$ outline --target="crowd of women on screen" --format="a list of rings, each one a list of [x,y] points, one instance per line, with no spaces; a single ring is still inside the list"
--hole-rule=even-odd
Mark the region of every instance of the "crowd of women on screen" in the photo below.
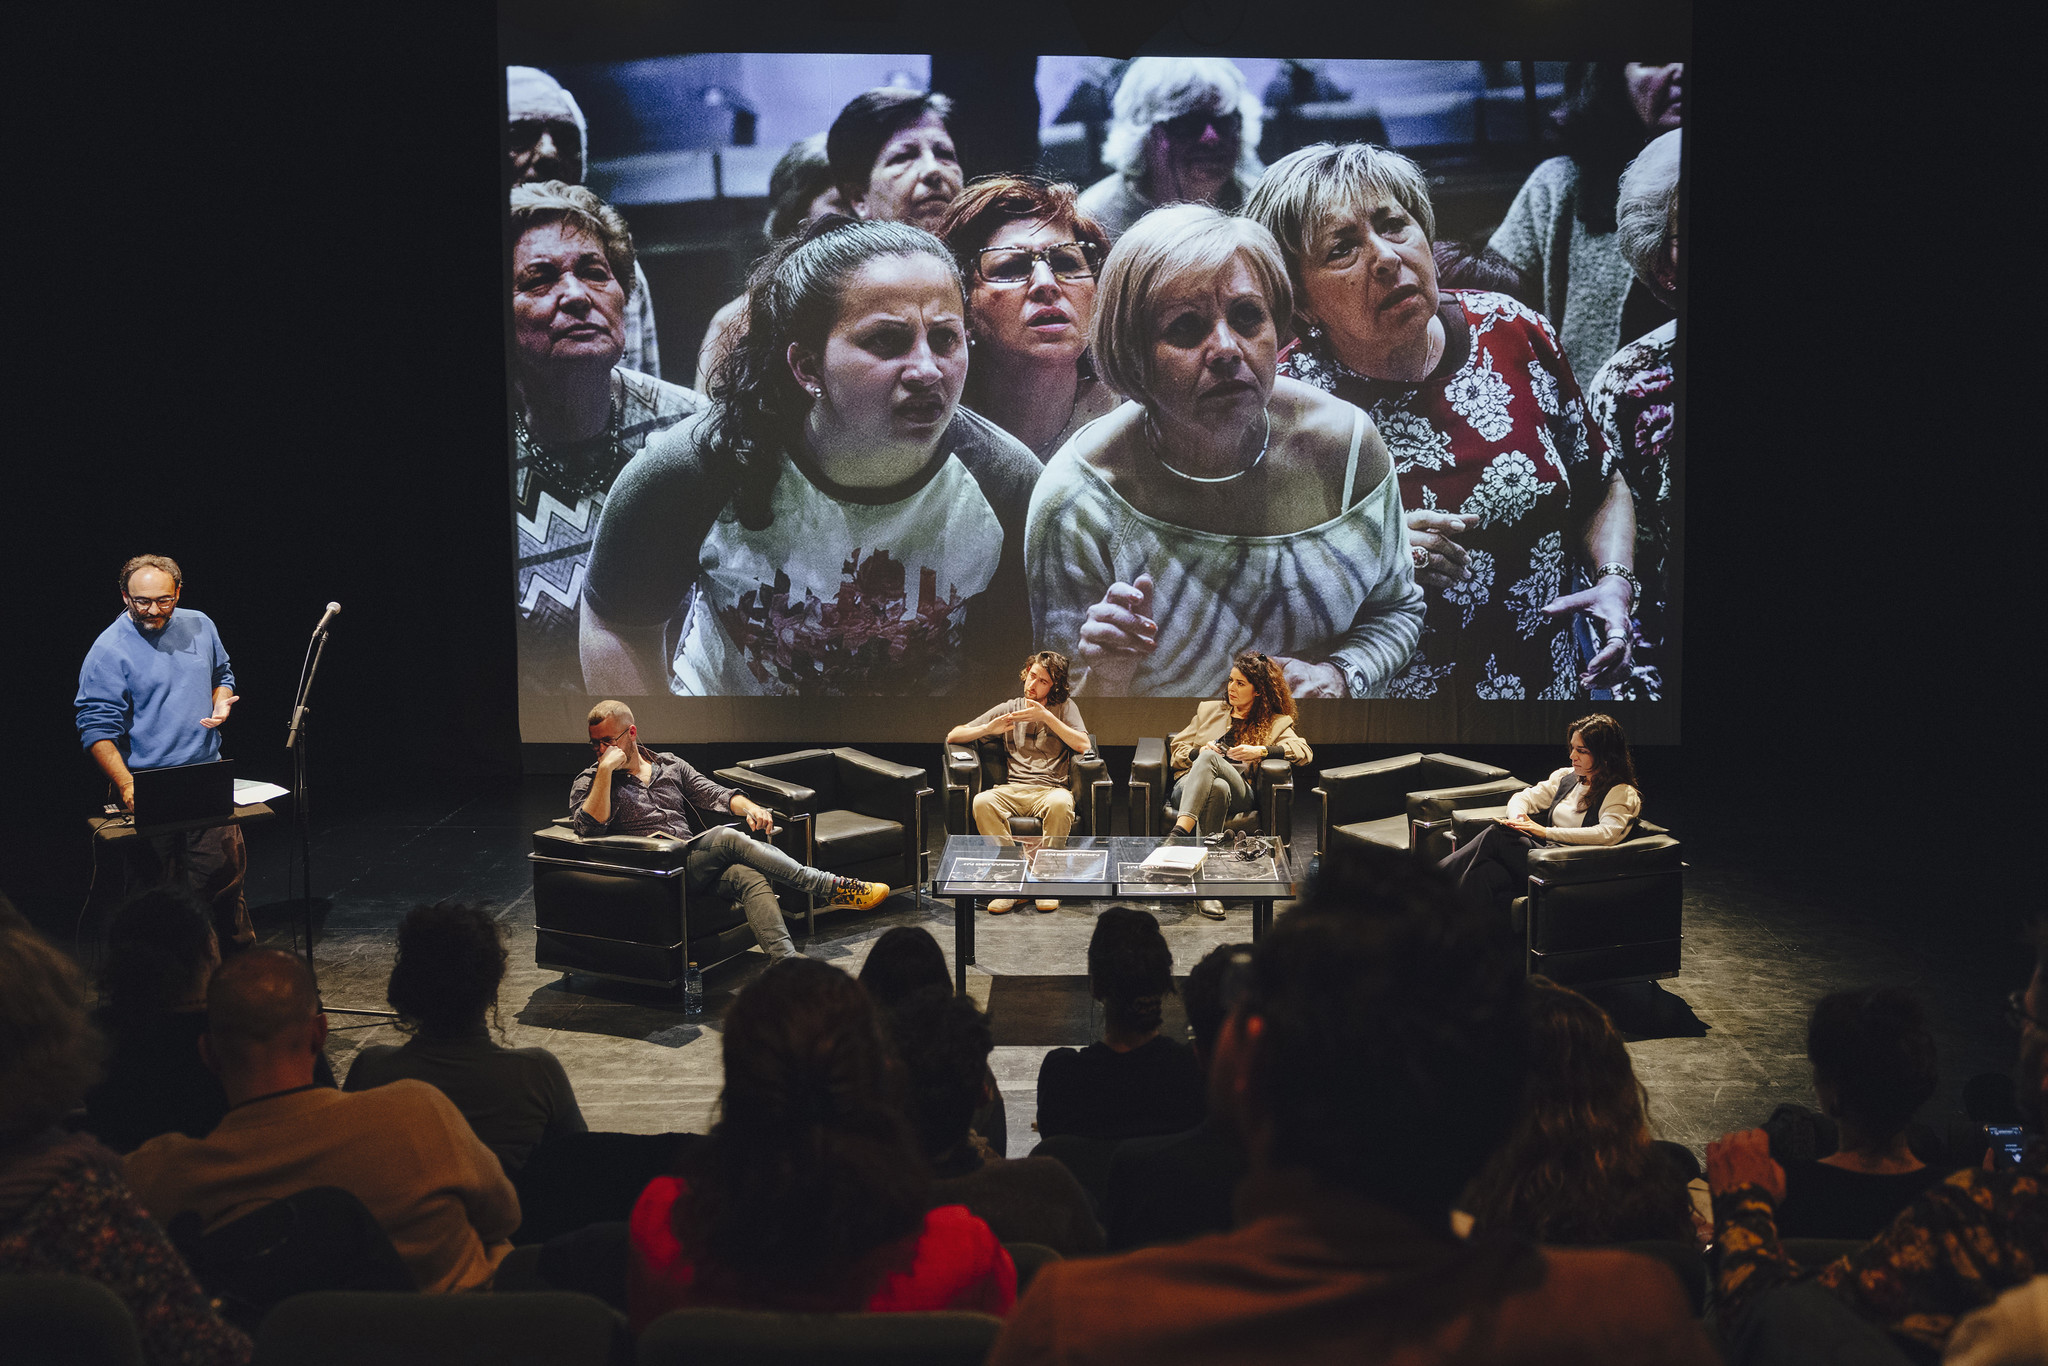
[[[1484,254],[1463,258],[1438,244],[1427,176],[1410,158],[1373,144],[1311,144],[1261,169],[1250,157],[1259,105],[1227,60],[1143,58],[1117,91],[1112,177],[1086,191],[1021,174],[962,181],[944,95],[884,88],[854,99],[827,134],[795,144],[774,174],[769,251],[705,337],[695,391],[644,376],[620,363],[636,273],[625,223],[589,190],[552,181],[514,189],[514,335],[523,687],[622,695],[925,695],[990,688],[1032,648],[1069,654],[1086,696],[1211,697],[1242,650],[1269,656],[1296,698],[1654,699],[1662,695],[1672,519],[1670,457],[1679,152],[1677,71],[1651,68],[1658,104],[1640,101],[1635,155],[1619,167],[1539,166]],[[1572,219],[1578,174],[1613,177],[1608,231]],[[1441,276],[1465,280],[1504,268],[1564,315]],[[1632,341],[1620,334],[1645,294],[1666,308],[1666,321]],[[1569,222],[1570,249],[1516,261],[1517,247]]]

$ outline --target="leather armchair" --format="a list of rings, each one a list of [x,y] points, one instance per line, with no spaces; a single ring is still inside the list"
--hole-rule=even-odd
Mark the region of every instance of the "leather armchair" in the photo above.
[[[1175,776],[1170,766],[1168,741],[1157,736],[1139,740],[1133,759],[1129,792],[1130,823],[1133,835],[1163,835],[1172,827],[1175,814],[1167,803]],[[1253,811],[1234,814],[1225,819],[1225,829],[1258,829],[1285,847],[1291,840],[1295,788],[1293,764],[1276,755],[1263,760],[1251,773],[1249,780],[1257,802]]]
[[[1323,798],[1317,851],[1326,853],[1347,843],[1370,844],[1400,850],[1413,850],[1434,861],[1451,853],[1450,817],[1465,807],[1498,805],[1503,797],[1528,787],[1503,769],[1443,753],[1416,753],[1322,770],[1316,793]]]
[[[1612,846],[1540,846],[1530,851],[1527,892],[1510,903],[1512,926],[1524,937],[1527,969],[1574,989],[1674,977],[1681,970],[1683,845],[1662,826],[1639,820],[1629,838]],[[1506,810],[1500,807],[1460,810],[1453,818],[1459,844]]]
[[[529,860],[533,866],[537,965],[553,970],[603,977],[671,989],[680,983],[691,960],[703,970],[752,946],[755,939],[739,905],[716,896],[689,897],[683,870],[688,842],[660,837],[617,835],[581,837],[567,821],[534,832]]]
[[[924,845],[922,814],[924,799],[931,794],[924,769],[884,761],[852,747],[802,750],[743,762],[713,775],[719,782],[740,789],[747,797],[774,812],[781,828],[774,843],[802,863],[842,876],[886,883],[894,892],[913,888],[922,880]],[[786,913],[804,915],[807,936],[813,933],[816,899],[793,889],[777,888]]]
[[[976,834],[971,804],[978,793],[1008,781],[1007,751],[1000,737],[991,737],[968,744],[948,744],[943,747],[942,776],[946,832],[956,834]],[[1089,750],[1069,759],[1069,786],[1074,796],[1074,821],[1072,832],[1077,835],[1109,835],[1114,787],[1091,732]],[[1036,817],[1014,817],[1010,823],[1014,834],[1035,835],[1041,832]]]

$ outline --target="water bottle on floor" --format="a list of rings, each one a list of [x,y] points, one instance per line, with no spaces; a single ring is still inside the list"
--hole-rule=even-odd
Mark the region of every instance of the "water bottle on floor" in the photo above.
[[[683,980],[683,999],[684,1013],[687,1018],[701,1017],[703,1005],[703,978],[697,964],[692,961],[687,964]]]

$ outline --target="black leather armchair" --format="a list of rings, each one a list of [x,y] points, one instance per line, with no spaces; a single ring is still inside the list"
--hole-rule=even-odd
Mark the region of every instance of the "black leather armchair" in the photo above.
[[[1450,820],[1453,811],[1474,806],[1498,806],[1504,797],[1528,787],[1505,770],[1443,753],[1416,753],[1322,770],[1317,793],[1323,799],[1317,851],[1326,853],[1346,844],[1368,844],[1400,850],[1413,849],[1434,861],[1451,853]]]
[[[976,834],[971,804],[978,793],[1008,781],[1007,749],[1000,737],[991,737],[968,744],[948,744],[943,747],[942,775],[946,832],[957,834]],[[1074,797],[1073,835],[1109,835],[1114,786],[1091,732],[1089,750],[1069,758],[1069,785]],[[1013,833],[1031,835],[1041,833],[1035,818],[1012,818]],[[1032,829],[1018,828],[1027,822]]]
[[[1663,827],[1639,820],[1629,838],[1612,846],[1540,846],[1530,851],[1527,892],[1510,903],[1511,923],[1525,941],[1527,970],[1575,989],[1673,977],[1681,970],[1683,845]],[[1475,836],[1505,808],[1459,810],[1453,818],[1458,843]]]
[[[1129,797],[1130,824],[1134,835],[1163,835],[1171,828],[1176,814],[1168,804],[1175,773],[1170,769],[1168,741],[1155,736],[1139,740],[1132,763]],[[1258,803],[1252,811],[1229,815],[1225,823],[1227,829],[1258,829],[1284,847],[1291,841],[1293,804],[1295,792],[1293,764],[1283,758],[1271,755],[1252,770],[1249,781]]]
[[[922,816],[924,798],[932,794],[923,769],[887,762],[851,747],[803,750],[741,762],[738,766],[718,771],[714,778],[776,813],[781,829],[774,842],[800,862],[841,876],[886,883],[894,892],[914,888],[922,879],[924,847]],[[793,889],[777,888],[787,914],[803,914],[807,936],[813,932],[816,899]]]
[[[688,842],[660,837],[617,835],[582,837],[565,821],[534,832],[529,859],[533,865],[537,964],[545,968],[669,988],[679,985],[691,960],[703,969],[750,948],[755,939],[740,906],[721,897],[687,895],[683,867]]]

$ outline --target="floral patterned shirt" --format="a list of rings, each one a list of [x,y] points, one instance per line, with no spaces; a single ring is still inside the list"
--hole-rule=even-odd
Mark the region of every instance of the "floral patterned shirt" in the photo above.
[[[1773,1201],[1758,1185],[1744,1185],[1715,1198],[1723,1252],[1717,1285],[1722,1313],[1736,1312],[1765,1290],[1788,1281],[1810,1279],[1844,1301],[1861,1316],[1899,1338],[1939,1351],[1960,1315],[1993,1302],[2002,1291],[2048,1269],[2048,1201],[2043,1198],[2044,1160],[2037,1150],[2017,1169],[1992,1173],[1965,1168],[1925,1193],[1867,1245],[1817,1270],[1801,1267],[1787,1259],[1778,1238]]]
[[[1637,530],[1634,567],[1643,585],[1643,601],[1635,606],[1638,635],[1632,681],[1616,693],[1651,700],[1662,697],[1661,656],[1668,633],[1669,581],[1673,552],[1671,448],[1675,429],[1675,343],[1677,323],[1673,320],[1620,348],[1599,371],[1585,391],[1589,410],[1633,496]]]
[[[1373,380],[1300,342],[1283,353],[1279,373],[1316,385],[1369,411],[1394,461],[1404,508],[1437,510],[1477,517],[1478,525],[1457,538],[1471,555],[1472,578],[1447,590],[1428,590],[1421,647],[1387,689],[1389,698],[1427,698],[1455,692],[1484,699],[1582,698],[1580,654],[1567,617],[1546,616],[1539,609],[1570,587],[1572,531],[1597,505],[1610,469],[1606,443],[1589,421],[1583,397],[1548,323],[1506,294],[1447,289],[1439,307],[1446,334],[1445,355],[1433,375],[1416,385]]]
[[[250,1338],[222,1320],[161,1228],[153,1222],[120,1174],[119,1160],[88,1137],[63,1139],[0,1166],[0,1252],[0,1275],[75,1275],[98,1281],[110,1289],[132,1312],[147,1366],[240,1366],[251,1359]]]

